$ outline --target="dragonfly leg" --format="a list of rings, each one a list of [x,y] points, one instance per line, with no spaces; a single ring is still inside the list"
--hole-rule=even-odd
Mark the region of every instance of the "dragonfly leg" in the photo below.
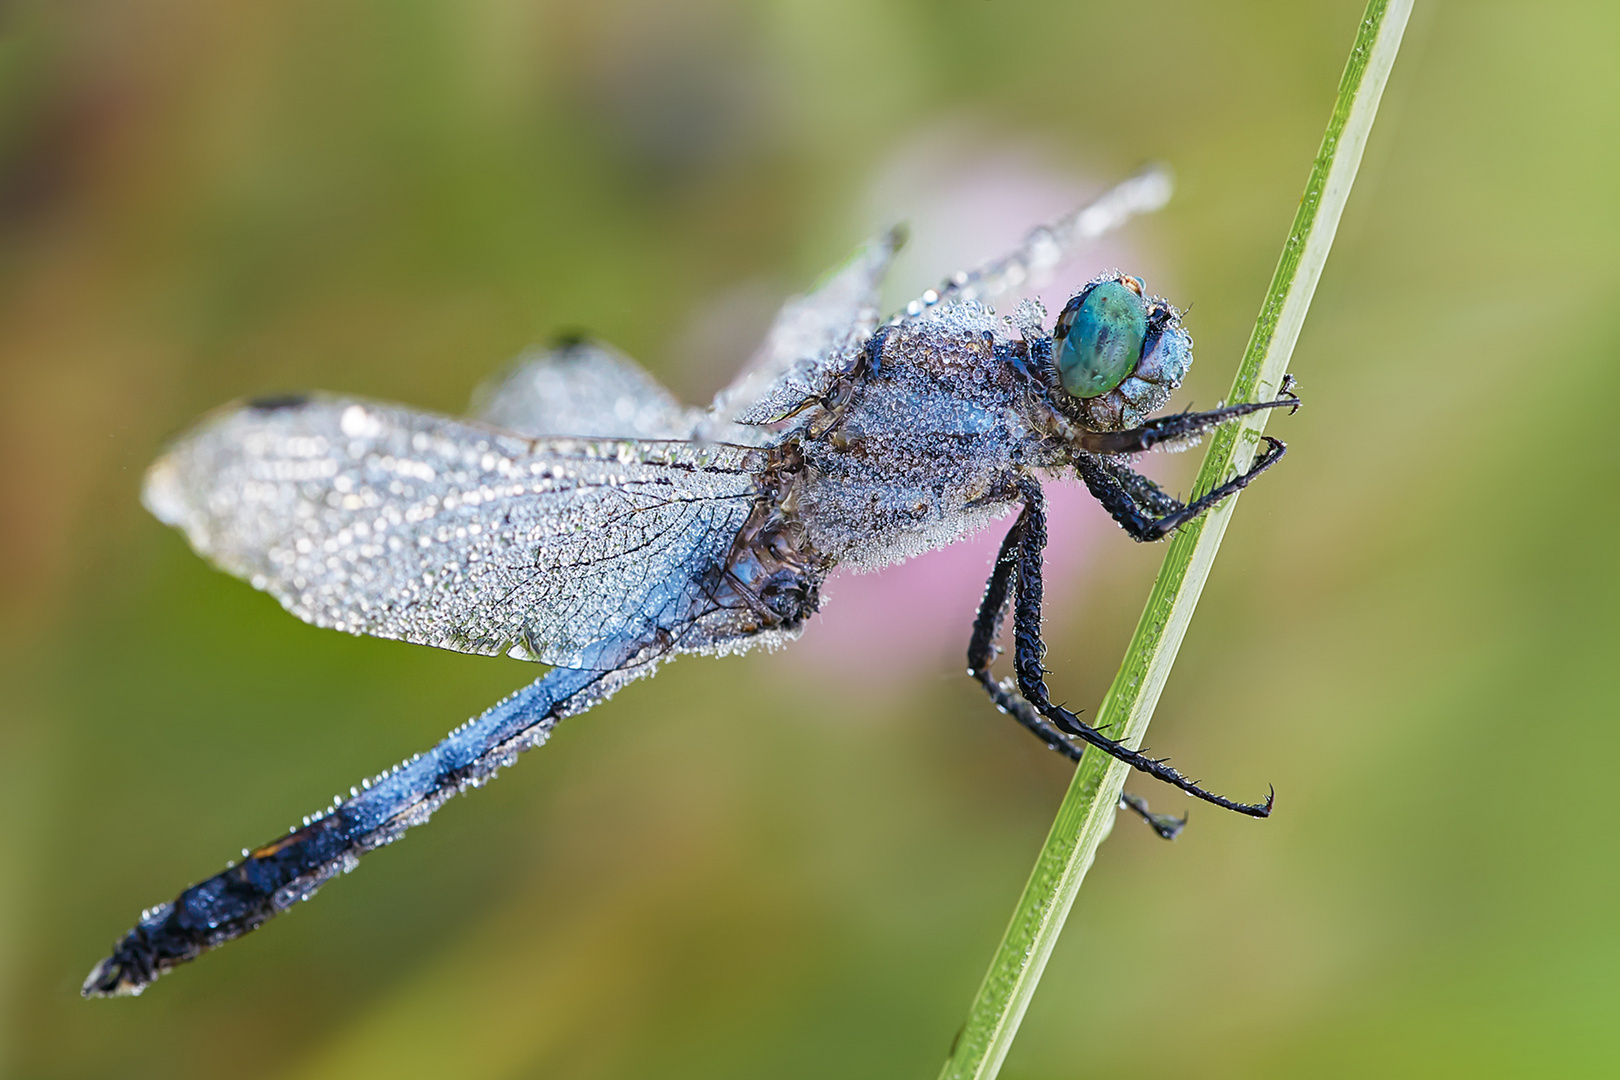
[[[1076,460],[1077,470],[1091,493],[1126,532],[1138,541],[1155,541],[1206,512],[1224,499],[1242,489],[1277,462],[1286,453],[1286,445],[1275,438],[1263,436],[1267,448],[1252,464],[1247,471],[1218,486],[1203,496],[1168,512],[1163,512],[1166,505],[1150,495],[1146,500],[1149,509],[1146,513],[1138,500],[1149,487],[1164,499],[1174,503],[1145,478],[1137,477],[1141,485],[1122,477],[1123,466],[1106,466],[1096,458],[1081,457]]]
[[[1185,504],[1162,490],[1154,481],[1136,472],[1117,458],[1100,457],[1095,459],[1095,464],[1115,480],[1138,506],[1154,517],[1159,517],[1179,512],[1184,509]]]
[[[1157,835],[1166,840],[1174,840],[1186,826],[1188,819],[1186,815],[1178,818],[1168,814],[1156,813],[1151,811],[1145,799],[1122,791],[1119,804],[1120,809],[1128,810],[1142,818]]]
[[[1107,432],[1086,432],[1078,438],[1080,448],[1092,454],[1129,454],[1140,453],[1166,443],[1187,442],[1225,422],[1268,409],[1279,408],[1297,409],[1301,401],[1286,387],[1279,397],[1271,401],[1239,404],[1202,412],[1184,412],[1156,418],[1134,428]]]
[[[1042,576],[1042,554],[1046,540],[1044,501],[1039,485],[1033,479],[1025,478],[1019,482],[1026,503],[1019,520],[1022,524],[1016,553],[1014,611],[1015,668],[1018,688],[1023,700],[1054,727],[1089,744],[1133,768],[1214,805],[1256,817],[1270,816],[1272,795],[1260,804],[1238,803],[1205,790],[1160,759],[1148,757],[1082,722],[1073,712],[1050,701],[1045,683],[1043,662],[1046,648],[1041,636]]]
[[[968,653],[968,673],[981,684],[998,709],[1012,716],[1051,749],[1077,762],[1083,749],[1041,716],[1009,686],[995,679],[990,670],[998,650],[995,644],[1011,599],[1011,588],[1029,512],[1027,506],[1004,539],[973,626]]]

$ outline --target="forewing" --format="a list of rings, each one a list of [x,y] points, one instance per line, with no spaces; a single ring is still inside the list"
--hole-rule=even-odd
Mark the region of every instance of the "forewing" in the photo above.
[[[781,309],[762,347],[737,379],[717,396],[710,410],[711,423],[765,424],[777,418],[810,396],[822,392],[829,375],[842,367],[873,332],[880,316],[880,286],[894,255],[904,241],[904,231],[897,228],[872,240],[807,296],[793,298]]]
[[[230,407],[178,441],[149,471],[143,499],[158,518],[183,530],[200,555],[276,597],[294,615],[316,625],[473,653],[501,653],[577,667],[591,667],[599,646],[670,629],[700,614],[705,575],[721,562],[751,506],[756,450],[681,442],[525,437],[397,406],[346,399],[321,398]]]
[[[580,340],[522,356],[508,371],[479,390],[474,399],[474,416],[497,427],[531,436],[571,435],[649,439],[685,439],[702,413],[685,407],[629,357],[603,344]]]

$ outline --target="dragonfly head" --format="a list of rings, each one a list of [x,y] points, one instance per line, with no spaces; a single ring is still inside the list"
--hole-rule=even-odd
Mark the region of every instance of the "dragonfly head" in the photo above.
[[[1053,333],[1050,374],[1060,388],[1066,410],[1094,430],[1115,430],[1135,426],[1166,403],[1183,378],[1192,360],[1192,340],[1180,324],[1180,313],[1164,299],[1146,294],[1142,280],[1112,270],[1090,282],[1066,304],[1059,315]]]

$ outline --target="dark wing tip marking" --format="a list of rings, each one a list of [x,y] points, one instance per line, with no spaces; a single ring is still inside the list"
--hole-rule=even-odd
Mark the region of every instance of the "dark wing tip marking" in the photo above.
[[[308,394],[282,394],[259,397],[251,399],[247,402],[248,408],[261,412],[271,412],[302,407],[312,400]]]
[[[551,349],[561,352],[568,352],[588,343],[592,340],[591,335],[581,328],[565,328],[555,334],[551,340]]]

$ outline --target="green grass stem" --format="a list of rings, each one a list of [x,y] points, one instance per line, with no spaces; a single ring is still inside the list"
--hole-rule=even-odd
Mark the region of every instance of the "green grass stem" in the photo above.
[[[1232,403],[1271,399],[1281,383],[1329,252],[1414,0],[1370,0],[1363,16],[1322,143],[1228,400]],[[1084,877],[1113,822],[1128,767],[1091,749],[1080,762],[1029,880],[941,1075],[942,1080],[988,1080],[998,1074]],[[1235,496],[1175,534],[1121,666],[1097,713],[1097,725],[1135,748],[1140,745],[1237,502]],[[1250,466],[1270,412],[1266,410],[1215,432],[1197,479],[1196,490],[1206,491]]]

